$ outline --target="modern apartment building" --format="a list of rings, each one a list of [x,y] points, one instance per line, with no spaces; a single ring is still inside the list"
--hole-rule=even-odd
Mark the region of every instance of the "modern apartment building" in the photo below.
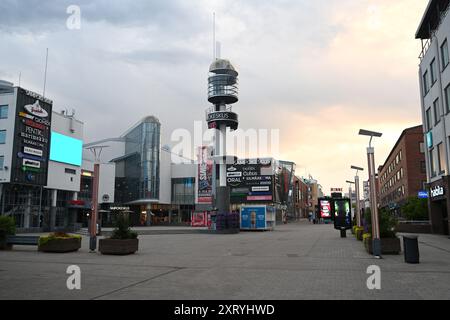
[[[411,197],[418,197],[420,191],[426,190],[426,176],[425,149],[423,131],[422,125],[420,125],[404,130],[391,151],[383,165],[378,169],[378,173],[380,186],[380,208],[386,208],[399,215],[401,214],[401,206]]]
[[[416,39],[420,39],[422,43],[422,49],[420,56],[419,76],[421,92],[421,104],[424,132],[424,139],[426,143],[426,164],[428,188],[430,192],[429,209],[433,232],[443,234],[449,234],[449,224],[448,213],[450,209],[450,181],[449,177],[450,139],[450,58],[449,53],[450,29],[449,0],[430,0],[416,34]]]

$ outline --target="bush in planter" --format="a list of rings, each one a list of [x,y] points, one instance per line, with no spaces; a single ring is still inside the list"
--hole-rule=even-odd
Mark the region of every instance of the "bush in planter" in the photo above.
[[[115,227],[111,236],[110,239],[122,240],[129,239],[137,239],[138,234],[135,232],[131,230],[128,219],[127,219],[123,216],[119,216],[116,222]]]
[[[7,237],[10,236],[15,235],[16,231],[15,221],[13,218],[5,216],[0,216],[0,250],[10,249],[13,247],[7,245],[6,242]]]
[[[112,234],[110,238],[106,239],[100,239],[99,244],[99,250],[102,254],[113,255],[127,255],[135,253],[138,249],[138,244],[139,242],[137,238],[138,234],[130,229],[129,223],[128,219],[123,216],[119,216],[116,222],[115,227]]]
[[[78,235],[71,235],[61,232],[56,232],[58,233],[53,233],[47,236],[43,236],[39,238],[38,250],[42,252],[57,253],[62,253],[78,251],[81,247],[81,243],[82,237]]]
[[[357,239],[357,240],[361,241],[363,240],[364,228],[365,227],[355,227],[355,235]]]

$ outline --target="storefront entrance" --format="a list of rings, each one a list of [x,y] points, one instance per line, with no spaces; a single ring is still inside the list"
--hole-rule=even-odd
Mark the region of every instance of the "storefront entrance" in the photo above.
[[[433,233],[447,235],[449,235],[449,223],[448,214],[450,206],[449,191],[449,175],[439,180],[434,182],[429,185],[429,209]]]

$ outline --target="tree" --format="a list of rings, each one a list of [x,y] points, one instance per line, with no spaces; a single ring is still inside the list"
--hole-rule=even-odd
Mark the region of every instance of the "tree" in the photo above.
[[[401,209],[402,215],[403,217],[409,220],[429,220],[427,201],[426,199],[421,199],[414,197],[410,197],[407,201],[402,207]]]

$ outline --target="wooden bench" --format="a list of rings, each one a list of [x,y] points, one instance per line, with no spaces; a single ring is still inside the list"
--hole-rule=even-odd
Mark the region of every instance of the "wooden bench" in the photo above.
[[[6,243],[9,245],[19,245],[34,246],[38,246],[40,236],[8,236],[6,240]]]

